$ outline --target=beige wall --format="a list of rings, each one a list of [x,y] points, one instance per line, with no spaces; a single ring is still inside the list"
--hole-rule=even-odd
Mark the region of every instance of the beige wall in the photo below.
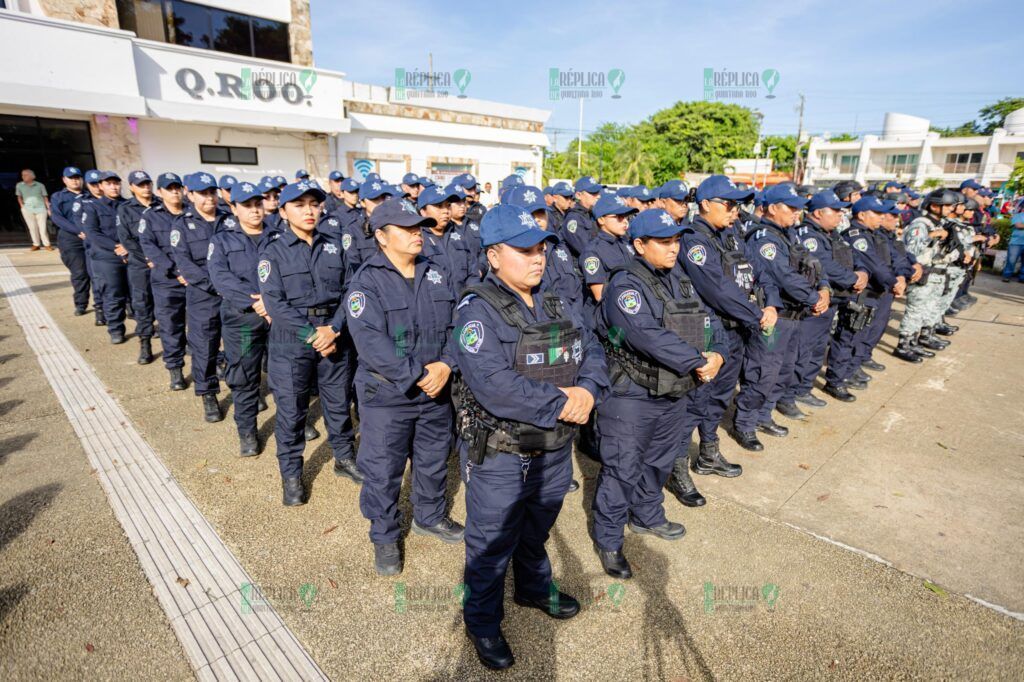
[[[38,0],[46,16],[52,18],[114,28],[119,28],[118,18],[115,0]]]
[[[125,180],[130,171],[142,168],[141,152],[137,132],[133,132],[128,119],[124,117],[108,116],[94,116],[91,125],[93,145],[98,170],[114,170]]]
[[[292,18],[289,27],[291,55],[292,63],[309,67],[314,66],[312,46],[309,0],[291,0]]]

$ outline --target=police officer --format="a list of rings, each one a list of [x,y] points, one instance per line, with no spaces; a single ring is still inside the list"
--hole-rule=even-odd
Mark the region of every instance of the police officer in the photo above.
[[[844,210],[840,224],[837,231],[841,234],[849,228],[852,216],[852,207],[862,197],[863,191],[863,186],[855,180],[839,181],[832,189],[840,200],[848,203],[852,206]]]
[[[295,182],[297,182],[310,179],[310,173],[305,169],[299,169],[294,173],[294,178]],[[281,181],[285,178],[280,177]]]
[[[455,363],[451,334],[456,294],[447,268],[422,254],[425,238],[421,229],[430,227],[435,219],[420,216],[408,199],[392,198],[376,209],[370,221],[381,249],[366,262],[348,285],[348,325],[358,353],[356,376],[360,421],[359,467],[365,478],[360,494],[360,509],[371,525],[369,533],[375,552],[375,568],[380,575],[394,575],[402,571],[402,559],[398,544],[401,532],[398,503],[406,461],[412,459],[412,532],[436,538],[447,543],[461,543],[465,528],[448,517],[445,507],[448,456],[451,448],[452,414],[449,380]]]
[[[125,342],[125,321],[128,296],[127,270],[125,260],[129,253],[119,241],[117,231],[117,210],[123,200],[120,194],[121,178],[114,171],[102,171],[98,177],[102,197],[82,203],[81,218],[82,229],[90,246],[88,254],[92,260],[93,274],[99,280],[103,314],[112,344],[120,344]]]
[[[63,188],[51,197],[51,217],[58,230],[57,240],[61,259],[69,271],[73,291],[74,313],[77,317],[86,314],[88,305],[91,280],[86,260],[85,245],[85,235],[76,219],[83,199],[83,174],[77,167],[69,166],[62,171]]]
[[[466,215],[468,220],[474,222],[479,225],[487,209],[479,200],[479,187],[476,178],[470,173],[465,173],[456,177],[452,182],[461,186],[466,192],[467,211]]]
[[[139,337],[140,345],[138,364],[150,364],[153,360],[151,341],[154,331],[154,305],[150,279],[150,270],[139,239],[138,226],[144,212],[150,207],[160,201],[154,196],[152,179],[145,171],[137,170],[129,173],[129,187],[133,196],[118,207],[117,233],[120,242],[128,252],[127,261],[127,274],[132,307],[136,324],[135,333]]]
[[[548,249],[542,287],[554,293],[574,306],[583,306],[583,293],[581,277],[574,261],[565,246],[556,242]],[[537,187],[526,185],[515,187],[507,198],[507,203],[529,212],[539,228],[553,233],[550,217],[553,210],[547,208],[541,197],[541,191]]]
[[[452,229],[458,232],[469,248],[471,252],[478,271],[483,270],[486,264],[482,256],[479,231],[479,224],[467,218],[468,205],[467,200],[468,196],[464,188],[453,182],[444,188],[445,192],[451,195],[449,207]]]
[[[282,229],[265,243],[257,271],[263,303],[272,321],[269,337],[268,379],[277,407],[275,434],[278,461],[283,485],[283,503],[288,506],[305,504],[306,497],[301,478],[303,469],[304,429],[312,389],[317,385],[335,461],[334,472],[358,482],[363,481],[355,462],[348,390],[349,354],[338,348],[337,342],[345,323],[345,311],[342,305],[345,277],[343,256],[339,241],[316,230],[325,194],[315,182],[300,181],[286,186],[281,195]]]
[[[626,236],[629,225],[629,217],[637,213],[637,209],[629,206],[623,198],[613,194],[605,194],[595,203],[592,210],[598,229],[594,236],[585,244],[579,258],[579,264],[588,297],[587,309],[591,319],[598,320],[600,315],[594,312],[602,297],[602,291],[612,270],[623,266],[633,258],[634,254],[633,248]]]
[[[549,225],[547,229],[557,235],[561,234],[567,212],[572,207],[573,201],[573,189],[567,182],[558,182],[551,186],[547,192],[551,200],[549,218]]]
[[[502,180],[499,184],[499,203],[505,203],[505,197],[516,187],[524,185],[526,183],[520,175],[513,173]]]
[[[755,430],[777,437],[788,436],[788,429],[772,420],[772,411],[790,380],[793,371],[800,322],[809,315],[820,316],[829,309],[831,292],[819,262],[803,245],[792,240],[791,228],[800,220],[800,212],[808,203],[792,183],[783,183],[765,190],[763,197],[765,212],[755,230],[747,235],[747,255],[754,263],[760,265],[779,291],[778,320],[771,335],[755,335],[745,351],[749,370],[742,375],[740,391],[736,399],[735,430],[737,440],[744,448],[757,442]]]
[[[347,178],[338,183],[340,200],[336,201],[336,205],[334,209],[327,212],[340,220],[339,221],[343,224],[347,223],[351,218],[350,214],[355,213],[362,214],[358,205],[359,199],[358,195],[359,187],[359,183],[351,178]]]
[[[266,350],[270,319],[260,293],[257,277],[259,252],[267,232],[264,223],[263,195],[258,185],[244,181],[236,183],[231,190],[233,218],[221,220],[221,228],[211,236],[207,264],[210,282],[221,297],[220,316],[227,367],[224,379],[231,389],[234,414],[240,445],[240,455],[246,457],[258,455],[262,449],[257,436],[257,414],[260,408],[260,390],[263,361]]]
[[[185,287],[179,279],[170,246],[170,236],[175,219],[184,213],[182,180],[176,174],[167,172],[157,176],[157,191],[161,202],[153,204],[143,212],[136,229],[141,247],[150,271],[150,282],[153,294],[154,314],[158,324],[157,330],[160,336],[163,362],[170,375],[170,389],[174,391],[186,389],[183,369],[186,344],[186,300]]]
[[[225,174],[221,176],[218,182],[218,195],[217,206],[218,212],[227,214],[231,212],[231,191],[233,187],[238,181],[234,176]]]
[[[259,183],[259,188],[262,192],[264,213],[264,227],[269,231],[278,231],[281,227],[281,217],[279,213],[279,202],[280,190],[275,179],[269,176],[264,176]]]
[[[343,174],[337,170],[331,170],[328,176],[328,182],[329,190],[324,205],[324,213],[331,214],[338,210],[345,202],[344,196],[341,188],[341,184],[345,179]]]
[[[400,188],[405,195],[413,202],[415,203],[417,199],[424,187],[423,179],[416,174],[411,172],[404,174]]]
[[[587,422],[592,409],[607,391],[608,383],[604,354],[594,334],[572,307],[539,288],[544,273],[545,243],[557,237],[538,228],[526,211],[509,205],[497,205],[487,212],[481,225],[482,242],[487,252],[489,273],[460,304],[456,314],[457,362],[465,385],[457,416],[466,489],[466,595],[463,614],[468,634],[482,663],[490,669],[510,668],[515,659],[501,632],[505,577],[510,561],[514,564],[515,602],[555,618],[571,618],[579,612],[579,603],[553,586],[551,568],[544,544],[560,510],[572,476],[571,449],[576,426]]]
[[[217,213],[218,188],[214,176],[204,172],[197,172],[186,178],[192,208],[175,218],[169,237],[169,244],[179,279],[186,288],[187,340],[191,355],[194,394],[201,397],[205,421],[215,423],[224,419],[216,397],[220,389],[217,368],[218,353],[221,340],[220,307],[221,299],[209,276],[207,264],[210,254],[211,239],[226,220],[235,223],[234,219]]]
[[[566,213],[562,226],[562,230],[559,236],[568,247],[574,257],[579,258],[586,246],[598,231],[596,220],[592,210],[601,196],[603,186],[590,176],[584,176],[576,181],[574,185],[574,193],[577,203]]]
[[[625,525],[637,534],[649,534],[667,540],[681,539],[686,532],[682,524],[668,521],[662,504],[664,497],[662,490],[677,458],[685,459],[690,437],[700,418],[686,409],[704,384],[714,379],[723,365],[725,348],[721,327],[710,316],[685,275],[676,267],[680,246],[678,235],[684,229],[664,209],[651,209],[635,215],[628,232],[637,255],[612,275],[602,298],[601,310],[608,337],[605,346],[612,386],[610,396],[598,407],[596,421],[602,463],[593,504],[595,549],[607,574],[628,580],[633,572],[622,550]]]
[[[369,219],[375,209],[393,195],[394,191],[390,186],[377,179],[370,178],[363,182],[359,189],[359,197],[362,208],[358,211],[351,211],[348,215],[348,221],[342,224],[342,244],[346,266],[347,277],[353,276],[362,263],[367,260],[378,251],[377,243],[369,226]]]
[[[823,190],[814,194],[809,202],[803,222],[797,230],[795,239],[820,262],[833,294],[828,310],[819,316],[808,316],[800,322],[794,369],[777,407],[782,414],[795,418],[801,418],[796,402],[814,407],[824,407],[827,403],[811,394],[811,389],[822,367],[834,320],[840,304],[860,295],[867,283],[868,276],[864,270],[855,270],[852,249],[836,232],[842,218],[842,210],[850,205],[840,200],[832,190]]]
[[[945,294],[943,300],[947,307],[945,311],[946,315],[954,315],[970,306],[973,302],[968,298],[964,297],[958,298],[962,285],[966,278],[968,270],[972,267],[974,258],[981,252],[975,241],[975,230],[969,222],[967,204],[968,198],[962,193],[955,193],[959,201],[949,219],[955,238],[959,245],[960,259],[949,264],[948,271],[951,291]]]
[[[478,254],[468,241],[464,239],[461,232],[453,228],[450,221],[450,204],[458,195],[438,187],[431,187],[420,193],[416,203],[421,215],[432,220],[422,228],[423,238],[423,254],[432,261],[441,264],[451,276],[453,289],[459,293],[466,286],[480,281]]]
[[[892,301],[892,292],[902,295],[906,283],[892,272],[890,258],[878,251],[874,233],[880,224],[885,207],[875,195],[867,194],[853,204],[851,225],[842,234],[843,239],[853,248],[855,269],[865,271],[868,275],[867,295],[863,302],[866,316],[856,325],[854,317],[839,325],[830,349],[824,392],[838,400],[849,403],[857,398],[848,391],[850,387],[858,389],[866,388],[866,382],[855,379],[854,375],[863,360],[870,358],[871,348],[869,339],[873,336],[875,320],[881,316],[887,321]]]
[[[718,316],[723,327],[726,349],[724,367],[709,384],[706,395],[688,406],[688,411],[698,418],[699,452],[691,467],[694,472],[703,475],[716,474],[727,478],[742,475],[742,467],[727,461],[720,452],[717,429],[732,399],[744,360],[744,348],[751,338],[773,328],[778,320],[774,306],[758,304],[758,291],[765,299],[767,290],[777,297],[777,290],[770,281],[756,287],[754,267],[747,258],[733,226],[736,220],[740,203],[753,198],[753,191],[740,189],[725,175],[712,175],[697,187],[695,195],[699,213],[682,233],[679,260],[700,297]],[[693,484],[687,471],[689,460],[684,456],[677,459],[668,487],[685,506],[702,506],[705,501]]]
[[[689,205],[690,191],[685,182],[678,180],[670,180],[662,185],[658,191],[659,206],[666,211],[678,225],[689,225]]]

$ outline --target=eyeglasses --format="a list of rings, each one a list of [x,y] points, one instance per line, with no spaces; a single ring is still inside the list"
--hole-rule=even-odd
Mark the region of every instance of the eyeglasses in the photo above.
[[[724,206],[727,211],[737,210],[738,206],[737,202],[733,200],[717,198],[708,200],[713,203],[718,203]]]

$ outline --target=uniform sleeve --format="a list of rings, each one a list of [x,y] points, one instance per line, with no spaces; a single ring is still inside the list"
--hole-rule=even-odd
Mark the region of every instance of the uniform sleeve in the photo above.
[[[580,332],[583,349],[583,358],[577,375],[576,386],[587,389],[595,399],[595,406],[599,405],[607,396],[611,385],[605,353],[597,334],[585,323],[582,311],[577,307],[571,307],[569,313]]]
[[[415,354],[405,351],[398,353],[395,340],[388,333],[385,313],[376,288],[360,278],[353,282],[346,299],[348,315],[348,324],[360,361],[395,385],[401,393],[405,393],[412,389],[423,375],[424,366],[416,360]]]
[[[90,203],[85,203],[82,207],[80,221],[82,230],[86,235],[88,241],[91,246],[101,250],[113,252],[115,245],[102,231],[99,224],[100,220],[98,213]]]
[[[154,272],[162,273],[169,278],[175,276],[176,267],[173,261],[166,251],[159,244],[155,233],[149,223],[153,221],[153,217],[148,218],[145,212],[140,220],[137,230],[139,235],[139,241],[146,259],[154,264]]]
[[[589,286],[597,284],[604,285],[608,283],[609,271],[607,266],[599,256],[596,249],[587,247],[579,257],[579,266],[582,272],[583,281],[585,285]]]
[[[789,265],[789,258],[783,249],[769,240],[754,243],[749,253],[763,268],[771,273],[771,277],[777,284],[780,290],[792,299],[806,306],[812,306],[817,303],[819,296],[818,291],[813,287]],[[765,255],[766,246],[774,246],[774,255],[770,258]]]
[[[190,248],[186,239],[182,221],[175,221],[170,234],[171,253],[178,270],[189,286],[194,286],[201,289],[206,290],[212,287],[207,270],[193,261]]]
[[[126,248],[133,257],[139,260],[145,260],[145,256],[143,252],[140,244],[137,230],[139,219],[135,213],[124,204],[118,208],[118,217],[117,234],[119,242]]]
[[[516,371],[510,358],[506,356],[499,337],[499,326],[508,326],[485,302],[475,298],[463,304],[456,317],[455,335],[458,339],[457,360],[461,374],[475,397],[487,411],[499,418],[529,423],[541,428],[554,428],[568,397],[553,384],[531,380]],[[578,374],[579,380],[594,382],[596,369],[592,363],[596,340],[591,340],[585,348],[583,363],[588,371]],[[604,364],[602,352],[597,363]],[[519,330],[512,330],[517,338]]]
[[[559,235],[563,242],[565,242],[574,256],[580,256],[587,246],[589,239],[588,227],[578,214],[572,213],[566,215],[565,221],[562,225]]]
[[[674,332],[665,328],[654,316],[649,301],[649,294],[646,287],[641,287],[631,278],[622,276],[615,279],[608,289],[608,295],[602,298],[601,307],[608,329],[619,329],[626,344],[638,352],[679,374],[684,375],[706,363],[699,350],[682,339]]]
[[[306,328],[313,330],[306,316],[302,314],[289,303],[283,284],[277,259],[272,249],[265,249],[258,265],[260,291],[268,313],[273,320],[272,324],[285,324],[298,330]]]
[[[235,274],[230,267],[228,252],[225,248],[227,239],[216,233],[211,240],[212,252],[206,263],[209,278],[215,289],[220,293],[222,297],[243,308],[253,304],[252,294],[259,294],[258,290],[252,291],[251,286]]]
[[[55,196],[51,204],[51,220],[61,229],[76,236],[82,231],[80,226],[71,220],[66,213],[73,202],[66,194],[60,194]]]
[[[694,287],[706,304],[718,313],[743,324],[755,328],[759,326],[762,312],[733,281],[725,279],[718,253],[713,246],[706,245],[695,239],[689,239],[684,235],[679,259],[685,272],[692,282]],[[697,247],[703,248],[703,255],[699,256],[700,251],[691,251]]]
[[[868,273],[870,279],[877,289],[890,290],[896,283],[896,277],[888,266],[879,260],[871,243],[869,235],[861,234],[853,238],[852,243],[856,267]],[[864,247],[857,246],[860,241],[864,243]]]

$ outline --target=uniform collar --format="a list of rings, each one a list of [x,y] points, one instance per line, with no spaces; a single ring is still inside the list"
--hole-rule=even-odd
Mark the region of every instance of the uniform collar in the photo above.
[[[492,272],[488,272],[485,278],[485,281],[495,285],[513,297],[522,309],[526,310],[536,318],[538,312],[542,307],[541,290],[540,285],[533,288],[532,297],[534,304],[532,310],[527,306],[518,293],[514,291],[503,282]]]
[[[292,246],[299,242],[305,246],[306,242],[297,236],[287,223],[279,231],[281,235],[279,240],[284,241],[287,246]],[[313,236],[311,247],[316,245],[320,240],[321,242],[323,236],[321,232],[315,228],[314,229],[312,234]]]
[[[383,269],[389,269],[401,277],[405,277],[397,269],[397,268],[383,252],[379,250],[367,260],[367,267],[375,267]],[[430,266],[430,262],[426,257],[419,255],[414,259],[415,273],[415,280],[419,281]]]
[[[598,230],[597,237],[602,239],[607,242],[614,244],[625,243],[625,235],[622,237],[617,237],[603,230]]]

